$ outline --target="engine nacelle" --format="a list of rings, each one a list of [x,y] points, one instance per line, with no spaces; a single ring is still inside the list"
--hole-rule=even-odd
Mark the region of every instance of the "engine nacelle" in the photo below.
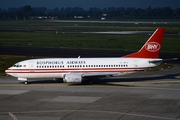
[[[73,73],[64,75],[63,81],[69,83],[81,83],[82,81],[82,76],[79,74],[71,74]]]

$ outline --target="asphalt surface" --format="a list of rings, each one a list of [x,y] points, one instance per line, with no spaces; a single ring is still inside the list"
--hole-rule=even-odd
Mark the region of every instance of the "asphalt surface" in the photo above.
[[[73,84],[61,83],[61,81],[45,80],[35,80],[29,81],[29,85],[24,85],[23,82],[20,82],[10,76],[0,77],[0,120],[30,120],[34,119],[43,120],[107,120],[180,120],[180,64],[175,64],[173,68],[154,72],[140,72],[129,75],[123,76],[119,78],[114,78],[95,81],[91,84]]]

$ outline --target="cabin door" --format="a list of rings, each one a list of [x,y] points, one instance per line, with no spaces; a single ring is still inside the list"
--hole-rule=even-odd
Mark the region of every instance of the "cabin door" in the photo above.
[[[35,62],[31,61],[29,63],[29,70],[32,72],[34,72],[34,63]]]
[[[138,68],[138,61],[136,59],[134,62],[134,67],[137,68]]]

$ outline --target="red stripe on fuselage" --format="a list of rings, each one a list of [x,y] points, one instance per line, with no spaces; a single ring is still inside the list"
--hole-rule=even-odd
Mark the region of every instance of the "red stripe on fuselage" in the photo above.
[[[26,73],[63,73],[67,72],[65,73],[72,72],[81,72],[85,73],[90,72],[128,72],[138,70],[142,70],[145,68],[140,68],[136,69],[132,68],[88,68],[84,69],[78,68],[80,69],[30,69],[32,70],[28,69],[8,69],[6,73],[17,73],[21,74]]]

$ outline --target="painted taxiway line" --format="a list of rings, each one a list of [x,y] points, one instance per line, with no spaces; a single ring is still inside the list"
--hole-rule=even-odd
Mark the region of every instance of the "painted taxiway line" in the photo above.
[[[29,90],[0,90],[0,94],[13,95],[23,94],[24,93],[29,92]]]
[[[12,118],[14,120],[18,120],[14,114],[10,112],[9,113],[9,114]]]
[[[56,84],[52,83],[54,84],[26,84],[28,85],[22,84],[0,84],[0,87],[37,87],[35,86],[40,87],[49,87],[58,86],[56,87],[61,86],[68,86],[68,84]]]
[[[138,86],[138,84],[134,85],[136,84],[132,85],[134,84],[124,84],[126,83],[116,84],[110,83],[96,85],[98,84],[95,84],[85,85],[81,84],[83,85],[79,84],[69,84],[66,83],[62,84],[30,84],[26,85],[22,84],[0,84],[0,87],[77,87],[92,88],[113,88],[118,89],[116,88],[121,89],[142,89],[155,90],[159,90],[174,91],[180,91],[180,88],[163,87],[157,86],[159,87],[155,86]]]

